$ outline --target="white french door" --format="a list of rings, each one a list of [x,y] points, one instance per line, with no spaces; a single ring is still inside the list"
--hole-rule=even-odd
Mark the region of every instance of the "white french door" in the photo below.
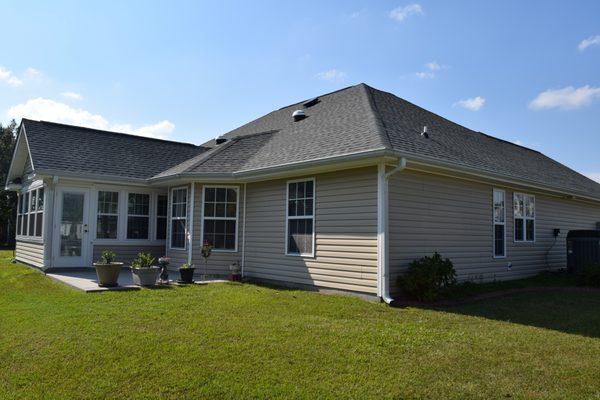
[[[54,250],[54,267],[86,267],[88,263],[88,257],[90,249],[89,230],[89,190],[82,188],[65,188],[57,188],[56,199],[57,203],[55,208],[56,212],[54,220],[53,238]]]

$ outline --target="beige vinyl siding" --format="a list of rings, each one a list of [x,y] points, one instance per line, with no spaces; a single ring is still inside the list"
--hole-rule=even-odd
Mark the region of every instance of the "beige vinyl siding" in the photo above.
[[[157,259],[165,254],[165,246],[161,245],[111,245],[95,244],[93,247],[93,260],[94,262],[100,259],[103,250],[110,250],[115,252],[117,256],[115,260],[128,264],[141,252],[153,254],[152,255]]]
[[[171,218],[172,206],[171,189],[178,188],[187,187],[188,191],[187,211],[188,219],[187,223],[187,227],[189,230],[190,214],[190,209],[191,203],[190,199],[191,193],[191,185],[179,185],[174,187],[169,188],[168,195],[168,209],[167,214],[168,218],[167,223],[167,233],[165,249],[167,256],[171,258],[170,265],[170,269],[176,269],[183,264],[188,262],[188,253],[187,246],[190,244],[186,242],[186,246],[185,250],[175,249],[170,249],[171,241]]]
[[[377,173],[376,167],[370,167],[315,175],[315,224],[316,242],[315,257],[285,256],[286,194],[288,180],[277,180],[247,184],[247,198],[245,276],[282,282],[376,294],[377,280]]]
[[[413,260],[437,251],[451,259],[461,280],[477,280],[512,279],[532,275],[548,268],[566,267],[566,234],[572,229],[595,229],[596,221],[600,221],[600,207],[531,192],[526,189],[520,189],[515,191],[536,195],[536,243],[514,243],[513,194],[515,189],[456,179],[414,171],[406,170],[391,177],[389,189],[389,234],[391,285],[395,286],[397,276]],[[506,207],[506,258],[493,258],[492,188],[505,189]],[[553,228],[559,228],[561,232],[555,243]],[[512,267],[508,269],[508,263],[512,263]]]
[[[44,262],[44,244],[40,242],[36,242],[23,240],[17,240],[15,250],[15,257],[18,261],[41,268],[45,267]]]
[[[229,267],[233,262],[237,262],[241,263],[242,235],[243,197],[243,185],[220,184],[216,183],[206,184],[211,187],[220,186],[234,187],[238,188],[237,248],[237,252],[228,252],[212,251],[207,264],[205,265],[204,259],[201,254],[202,242],[202,221],[203,201],[202,195],[203,193],[203,185],[196,182],[195,187],[194,220],[193,231],[193,251],[192,255],[193,263],[196,268],[196,273],[218,276],[226,275],[230,273]]]

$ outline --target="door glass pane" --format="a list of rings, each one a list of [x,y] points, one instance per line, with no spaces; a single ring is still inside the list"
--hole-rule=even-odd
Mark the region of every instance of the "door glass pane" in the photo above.
[[[84,194],[78,193],[63,193],[63,203],[60,230],[60,252],[61,256],[71,256],[78,257],[82,255],[83,220]]]

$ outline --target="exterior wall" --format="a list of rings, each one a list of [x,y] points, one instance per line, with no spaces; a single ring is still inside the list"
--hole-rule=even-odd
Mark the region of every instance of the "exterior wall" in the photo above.
[[[203,258],[201,254],[201,249],[203,241],[202,231],[203,193],[203,185],[196,183],[195,188],[193,236],[193,248],[192,259],[193,263],[196,267],[196,274],[204,274],[220,276],[226,275],[230,273],[229,267],[233,262],[237,262],[241,263],[243,213],[244,207],[243,200],[244,196],[243,189],[243,185],[239,185],[223,184],[221,185],[212,183],[208,186],[233,186],[238,188],[238,209],[237,232],[237,252],[221,252],[213,250],[206,266]]]
[[[116,260],[128,264],[135,258],[136,258],[138,253],[143,252],[152,254],[157,259],[165,254],[165,247],[161,245],[94,245],[93,250],[93,261],[95,262],[101,258],[102,251],[107,249],[115,252],[117,256]]]
[[[45,265],[44,260],[44,244],[41,242],[28,241],[24,239],[16,240],[15,257],[16,259],[26,264],[32,265],[39,268],[44,268]]]
[[[305,285],[373,294],[377,293],[377,171],[375,167],[370,167],[315,175],[315,257],[285,256],[286,202],[287,180],[280,180],[247,184],[246,241],[244,275],[251,278],[276,281],[281,283]]]
[[[526,189],[516,189],[473,182],[406,170],[391,177],[389,188],[389,246],[390,250],[391,286],[395,288],[397,277],[412,260],[437,252],[453,261],[459,279],[483,281],[520,278],[538,273],[549,268],[566,267],[566,235],[570,229],[595,229],[596,221],[600,221],[600,206],[539,194]],[[514,243],[513,195],[514,191],[536,195],[536,222],[534,243]],[[506,258],[493,258],[492,188],[505,189],[506,211]],[[561,230],[559,237],[555,240],[553,233],[554,227]]]

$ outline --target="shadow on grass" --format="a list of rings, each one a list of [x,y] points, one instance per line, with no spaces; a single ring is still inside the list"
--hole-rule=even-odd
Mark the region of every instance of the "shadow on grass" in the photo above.
[[[573,288],[551,288],[512,293],[499,297],[475,301],[459,305],[440,307],[424,307],[458,314],[478,317],[542,328],[573,334],[596,338],[600,338],[600,289]]]

